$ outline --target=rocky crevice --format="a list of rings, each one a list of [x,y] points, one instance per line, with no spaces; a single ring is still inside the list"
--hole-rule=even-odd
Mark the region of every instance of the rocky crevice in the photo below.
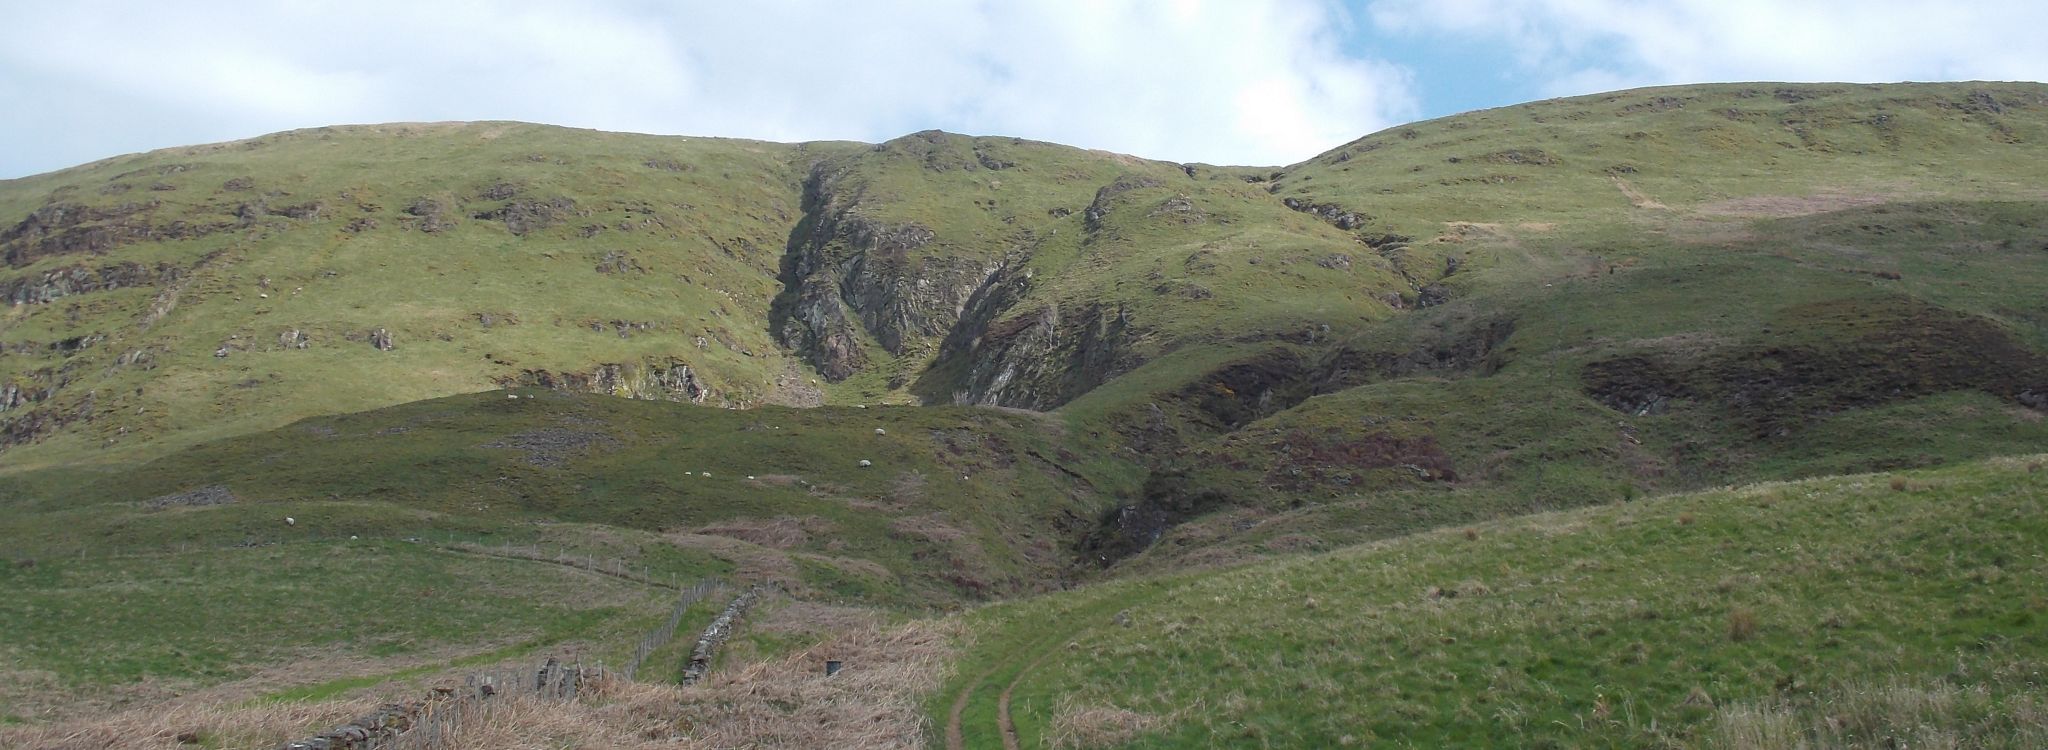
[[[1099,303],[1070,306],[1048,303],[1015,315],[1009,313],[1026,299],[1032,281],[1029,269],[1011,268],[998,271],[971,296],[958,324],[942,343],[938,359],[914,389],[929,402],[1001,406],[1044,410],[1056,407],[1143,363],[1134,346],[1143,333],[1126,308]]]
[[[771,310],[771,332],[833,383],[844,380],[869,367],[868,341],[893,356],[900,356],[933,338],[946,335],[955,325],[970,295],[994,270],[973,259],[921,252],[938,239],[931,229],[912,223],[890,223],[863,213],[863,187],[850,184],[847,172],[820,163],[806,182],[803,195],[803,218],[791,233],[781,272],[784,287]]]

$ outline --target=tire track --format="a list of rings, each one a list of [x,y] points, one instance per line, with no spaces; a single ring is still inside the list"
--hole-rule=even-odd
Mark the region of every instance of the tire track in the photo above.
[[[1001,693],[998,700],[998,722],[1005,750],[1019,750],[1019,742],[1016,729],[1011,716],[1011,705],[1013,693],[1018,684],[1037,667],[1054,653],[1054,649],[1047,649],[1031,662],[1022,668]]]

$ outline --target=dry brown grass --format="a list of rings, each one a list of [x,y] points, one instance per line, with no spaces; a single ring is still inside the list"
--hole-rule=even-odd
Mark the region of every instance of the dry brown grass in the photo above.
[[[669,541],[679,546],[702,550],[734,564],[735,568],[731,574],[731,579],[758,583],[777,584],[792,592],[800,590],[802,584],[796,567],[785,553],[731,537],[683,532],[672,532],[664,535]]]
[[[711,747],[818,748],[878,749],[922,747],[927,731],[924,701],[945,679],[959,633],[957,623],[922,622],[891,629],[868,628],[850,633],[784,659],[714,675],[695,689],[680,692],[681,712],[693,723],[689,738]],[[843,660],[846,669],[829,679],[821,674],[824,659]]]
[[[1052,747],[1077,749],[1111,747],[1124,744],[1166,721],[1166,717],[1148,715],[1110,706],[1088,706],[1079,704],[1068,697],[1063,697],[1052,720],[1047,737]]]
[[[368,657],[357,652],[357,644],[298,649],[269,663],[248,666],[249,675],[223,684],[203,685],[194,681],[151,677],[126,684],[70,684],[50,670],[0,670],[0,712],[24,717],[40,725],[95,722],[130,711],[152,712],[181,710],[175,706],[228,705],[256,700],[282,691],[335,680],[388,674],[425,666],[437,665],[504,648],[532,636],[525,635],[466,643],[419,647],[404,656]],[[397,683],[382,686],[373,695],[394,699],[410,695]],[[572,641],[556,645],[554,653],[573,660],[584,644]],[[0,749],[13,747],[0,741]]]
[[[1724,707],[1717,711],[1706,746],[1734,750],[1828,750],[1856,748],[1924,748],[1932,750],[2048,748],[2048,703],[2036,695],[2017,695],[2001,701],[1983,687],[1959,687],[1945,684],[1921,685],[1899,683],[1877,687],[1863,687],[1834,691],[1809,704],[1793,705],[1782,702],[1744,703]]]
[[[884,628],[851,613],[801,609],[791,613],[830,614],[835,622],[854,628],[794,655],[714,673],[695,687],[605,680],[574,702],[547,701],[525,694],[505,695],[483,704],[438,747],[448,750],[538,750],[569,747],[633,750],[657,748],[847,748],[858,750],[922,747],[926,733],[925,700],[946,677],[960,631],[957,623],[927,622]],[[165,750],[186,747],[177,737],[188,732],[213,747],[268,748],[345,722],[374,708],[379,700],[370,697],[305,704],[226,702],[163,705],[56,724],[0,728],[0,747],[25,750]],[[847,665],[838,676],[824,678],[821,664],[829,657]]]
[[[697,530],[699,534],[728,537],[779,550],[788,550],[808,543],[815,536],[830,535],[836,527],[830,521],[816,516],[795,517],[783,516],[770,519],[734,519],[704,526]]]
[[[1749,640],[1755,636],[1759,627],[1759,623],[1756,614],[1748,608],[1738,607],[1730,611],[1727,623],[1727,632],[1729,640],[1738,642]]]
[[[1823,213],[1882,204],[1895,199],[1891,194],[1838,191],[1825,191],[1814,195],[1802,196],[1767,195],[1731,199],[1699,205],[1698,211],[1704,214],[1748,218],[1782,218]]]
[[[189,702],[156,705],[51,724],[0,728],[0,746],[16,750],[156,750],[193,747],[178,740],[183,734],[217,747],[269,747],[352,719],[375,707],[375,701],[360,700],[299,704],[261,703],[228,704]]]

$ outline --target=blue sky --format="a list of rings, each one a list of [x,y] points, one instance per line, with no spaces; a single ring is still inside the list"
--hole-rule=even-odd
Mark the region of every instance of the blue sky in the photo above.
[[[287,0],[274,3],[0,0],[9,34],[0,61],[0,180],[147,149],[238,139],[286,129],[363,122],[510,119],[612,130],[786,140],[882,140],[921,129],[1022,136],[1175,161],[1284,165],[1400,122],[1535,99],[1658,84],[1718,81],[2048,80],[2048,47],[2030,36],[2048,25],[2048,3],[2041,0],[1195,0],[608,0]]]

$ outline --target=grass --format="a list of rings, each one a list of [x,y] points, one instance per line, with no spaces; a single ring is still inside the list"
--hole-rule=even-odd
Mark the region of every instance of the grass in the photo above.
[[[0,655],[10,669],[52,672],[77,691],[154,680],[198,687],[236,681],[279,666],[307,660],[365,664],[450,661],[440,654],[473,652],[485,644],[506,644],[482,651],[491,654],[520,652],[594,634],[615,617],[660,608],[659,597],[642,588],[536,563],[504,564],[403,542],[363,541],[350,543],[308,543],[256,548],[149,552],[116,557],[42,559],[30,568],[11,566],[0,574],[0,588],[8,592],[0,617],[11,637]],[[324,694],[341,688],[329,682],[290,688],[285,694]]]
[[[1456,744],[1509,735],[1533,744],[1769,746],[1790,731],[1817,744],[1856,744],[1818,705],[1836,695],[1870,716],[1961,715],[1912,742],[2029,736],[2023,676],[1986,668],[1965,682],[1936,674],[1932,655],[2034,665],[2031,640],[1958,641],[1901,612],[1917,606],[1984,638],[2033,611],[1979,595],[2017,561],[2015,541],[1977,523],[2037,489],[2005,463],[1938,468],[2038,450],[2048,436],[2038,397],[2048,368],[2048,263],[2039,84],[1710,85],[1538,102],[1393,128],[1284,169],[1192,167],[1008,138],[919,133],[882,144],[784,144],[610,134],[508,123],[325,128],[132,156],[0,184],[0,232],[18,229],[0,287],[79,267],[147,278],[0,310],[0,383],[30,399],[0,413],[0,624],[28,635],[0,647],[0,667],[93,692],[214,684],[318,698],[543,645],[619,656],[667,610],[661,583],[711,576],[785,586],[799,607],[849,607],[911,617],[1103,580],[1102,586],[971,614],[978,641],[956,678],[982,684],[964,717],[985,728],[1010,682],[1026,744]],[[867,364],[840,383],[821,376],[818,352],[785,349],[801,275],[822,275],[820,321],[838,313]],[[55,205],[103,211],[93,226],[189,235],[36,258],[34,211]],[[737,639],[744,662],[804,653],[824,636],[775,630]],[[519,610],[514,587],[605,599],[596,609]],[[276,669],[333,657],[361,668],[315,680],[271,681]],[[461,607],[404,598],[421,584],[491,593]],[[211,487],[236,502],[155,510],[152,499]],[[1877,549],[1953,591],[1877,576]],[[2008,550],[1959,574],[1927,551]],[[580,558],[634,571],[626,580],[544,562]],[[1193,687],[1162,666],[1251,677]],[[1884,529],[1919,529],[1910,550],[1872,543]],[[920,228],[931,241],[897,249],[873,237]],[[1809,484],[1715,487],[1871,472]],[[935,406],[959,399],[1052,411]],[[1757,539],[1793,544],[1774,563]],[[396,624],[343,606],[361,598]]]
[[[857,408],[724,410],[533,390],[452,397],[367,413],[318,419],[261,435],[212,443],[88,484],[21,482],[16,506],[41,512],[14,515],[8,523],[23,539],[39,539],[15,553],[22,556],[166,544],[225,544],[339,537],[452,539],[477,546],[611,558],[679,580],[734,573],[746,559],[766,558],[792,588],[818,588],[826,596],[900,606],[924,606],[1031,586],[1063,563],[1049,542],[1062,517],[1092,511],[1093,496],[1085,482],[1061,472],[1056,428],[1036,417],[976,409]],[[242,498],[242,502],[156,513],[135,504],[169,492],[216,485]],[[952,562],[945,570],[920,564],[934,557]],[[301,521],[294,527],[277,523],[287,514]]]
[[[2042,736],[2038,676],[2048,652],[2038,630],[2043,601],[2008,584],[2041,575],[2043,477],[2015,459],[1912,474],[1913,492],[1893,491],[1885,474],[1757,485],[1490,522],[1466,532],[1444,531],[1226,570],[1125,581],[986,608],[968,617],[975,644],[930,710],[938,718],[960,688],[979,685],[967,715],[971,747],[996,747],[992,702],[998,689],[1021,673],[1012,708],[1024,745],[1035,747],[1078,709],[1133,712],[1148,728],[1118,747],[1445,745],[1505,742],[1522,746],[1679,746],[1788,747],[1802,738],[1819,746],[1859,746],[1885,738],[1948,737],[1964,746],[2021,747]],[[1844,714],[1822,713],[1835,696],[1871,696]]]

